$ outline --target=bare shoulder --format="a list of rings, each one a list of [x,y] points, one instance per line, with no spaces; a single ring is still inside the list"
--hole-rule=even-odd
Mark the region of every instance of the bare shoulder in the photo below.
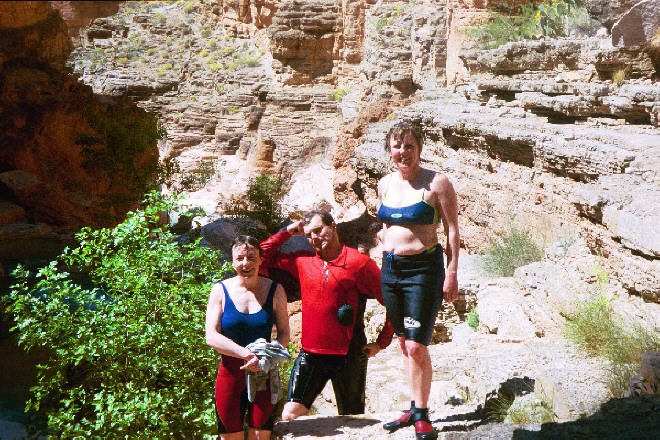
[[[390,173],[388,174],[387,174],[380,179],[377,186],[379,196],[380,195],[381,195],[384,189],[385,182],[390,178],[391,173]]]
[[[449,191],[453,190],[453,186],[446,174],[438,172],[432,171],[434,173],[431,182],[431,190],[439,194]]]
[[[227,290],[231,290],[234,286],[236,277],[230,277],[232,278],[225,279],[221,281],[227,289]],[[223,290],[220,282],[219,282],[213,287],[218,287],[221,291]]]
[[[209,304],[218,304],[222,305],[224,302],[224,290],[221,283],[217,282],[212,286],[209,296]],[[227,281],[223,281],[224,284]]]
[[[442,193],[448,189],[453,187],[446,174],[441,173],[433,170],[426,169],[424,170],[428,173],[427,182],[430,181],[431,192],[432,191],[436,193]]]
[[[286,301],[286,293],[282,285],[282,284],[277,283],[277,285],[274,293],[274,297],[277,303],[278,298],[279,300],[284,299],[285,303]]]
[[[216,296],[223,292],[222,285],[218,282],[213,285],[213,286],[210,293],[211,293],[211,296]]]

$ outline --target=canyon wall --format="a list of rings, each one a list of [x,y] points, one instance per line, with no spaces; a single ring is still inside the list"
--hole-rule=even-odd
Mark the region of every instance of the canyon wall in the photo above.
[[[129,98],[160,117],[168,136],[158,144],[166,188],[188,192],[191,203],[202,205],[208,214],[222,213],[224,202],[245,190],[250,178],[260,173],[277,174],[290,188],[284,202],[289,210],[305,209],[322,203],[332,207],[339,221],[358,220],[349,244],[361,239],[375,212],[375,182],[390,168],[379,146],[389,121],[405,116],[421,122],[430,140],[422,155],[426,164],[448,173],[459,192],[464,248],[479,253],[494,233],[512,222],[534,230],[547,241],[583,237],[624,289],[657,302],[658,237],[653,228],[658,216],[658,43],[614,45],[608,29],[631,28],[624,19],[634,2],[585,3],[591,20],[568,39],[552,38],[514,43],[490,50],[475,50],[465,28],[488,15],[489,2],[449,0],[404,2],[367,0],[361,1],[227,1],[126,3],[111,17],[97,19],[83,31],[69,64],[98,95]],[[622,82],[614,82],[617,71],[625,72]],[[504,8],[522,3],[513,1],[498,6]]]
[[[60,232],[71,232],[83,226],[110,225],[123,217],[126,211],[136,207],[147,186],[153,180],[157,162],[156,136],[157,122],[127,98],[98,99],[90,88],[77,80],[66,65],[72,48],[67,26],[60,13],[47,2],[3,2],[0,17],[0,152],[0,239],[3,259],[17,259],[33,253],[39,254],[38,243],[28,250],[24,240],[53,238]],[[142,134],[153,139],[140,139]]]

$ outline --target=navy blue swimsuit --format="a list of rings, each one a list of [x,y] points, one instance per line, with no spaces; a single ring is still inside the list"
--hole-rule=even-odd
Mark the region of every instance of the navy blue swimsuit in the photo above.
[[[240,368],[245,363],[244,359],[223,355],[216,379],[215,388],[215,402],[219,433],[223,434],[243,431],[246,418],[249,426],[259,429],[272,430],[275,417],[275,405],[271,401],[270,384],[265,390],[257,391],[255,402],[248,402],[245,374]],[[243,347],[260,338],[270,341],[274,318],[273,313],[273,298],[277,285],[276,281],[272,283],[265,303],[257,313],[243,313],[238,311],[230,297],[224,283],[220,282],[225,294],[224,308],[221,318],[221,333]]]
[[[401,207],[391,207],[381,204],[378,211],[378,218],[385,223],[394,224],[423,225],[438,223],[438,214],[436,210],[424,200],[422,200],[412,205]]]
[[[271,341],[271,332],[274,324],[273,311],[273,298],[277,283],[273,282],[269,291],[266,301],[262,307],[262,309],[255,313],[242,313],[237,310],[224,284],[220,282],[223,288],[225,295],[225,304],[221,319],[221,324],[222,334],[235,342],[240,346],[244,347],[260,338]]]

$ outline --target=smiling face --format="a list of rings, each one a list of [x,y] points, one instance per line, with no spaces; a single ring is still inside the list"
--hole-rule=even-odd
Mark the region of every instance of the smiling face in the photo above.
[[[238,276],[246,278],[254,277],[258,276],[258,271],[262,260],[258,249],[248,244],[237,244],[232,249],[232,264],[237,273]]]
[[[333,251],[335,247],[339,245],[338,237],[336,233],[336,226],[333,222],[330,226],[324,223],[319,215],[314,215],[304,227],[305,236],[306,236],[315,250],[320,253]]]
[[[405,132],[401,136],[397,137],[393,135],[390,138],[390,144],[389,154],[393,162],[399,170],[403,171],[412,170],[419,166],[421,152],[421,148],[413,135],[409,132]]]

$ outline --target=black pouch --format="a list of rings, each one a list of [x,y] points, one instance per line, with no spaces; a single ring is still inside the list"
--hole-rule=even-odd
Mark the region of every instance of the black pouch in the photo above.
[[[355,315],[354,308],[347,304],[345,304],[338,308],[337,317],[339,322],[342,326],[349,327],[353,326],[354,322]]]

